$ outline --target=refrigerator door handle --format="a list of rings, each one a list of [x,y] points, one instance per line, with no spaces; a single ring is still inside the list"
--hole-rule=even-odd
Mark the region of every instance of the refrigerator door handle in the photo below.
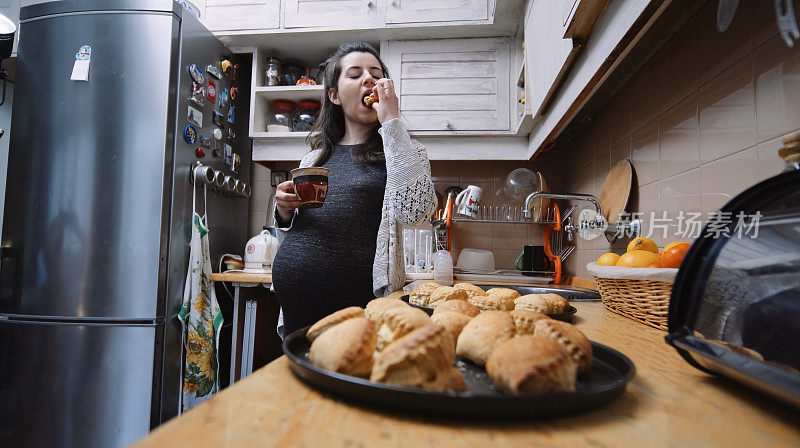
[[[10,305],[14,295],[15,276],[16,266],[16,262],[18,251],[15,247],[2,247],[0,250],[0,314],[4,310],[8,311]]]

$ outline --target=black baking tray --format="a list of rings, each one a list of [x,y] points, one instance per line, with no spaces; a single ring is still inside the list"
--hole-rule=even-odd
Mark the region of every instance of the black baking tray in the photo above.
[[[569,310],[564,313],[557,313],[547,314],[547,316],[553,319],[570,323],[572,323],[573,319],[573,315],[577,313],[577,309],[573,306],[570,306]],[[405,295],[399,298],[410,305],[410,306],[421,309],[430,315],[432,315],[434,308],[423,306],[411,304],[409,302],[409,295]]]
[[[445,417],[479,417],[483,419],[526,417],[547,417],[575,413],[600,407],[610,402],[621,394],[635,373],[635,367],[629,358],[614,349],[592,341],[593,359],[590,371],[578,376],[575,392],[566,392],[510,395],[502,392],[495,386],[483,368],[461,358],[457,359],[456,366],[462,373],[468,390],[464,392],[435,392],[374,382],[361,378],[333,372],[313,365],[307,356],[311,344],[306,337],[307,327],[291,333],[283,342],[283,350],[290,361],[290,368],[296,376],[310,385],[356,403],[377,407],[383,410],[396,410]]]

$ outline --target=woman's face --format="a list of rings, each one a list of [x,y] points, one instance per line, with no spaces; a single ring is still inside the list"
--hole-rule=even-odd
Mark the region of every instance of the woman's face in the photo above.
[[[333,89],[329,89],[329,96],[332,101],[342,107],[345,117],[354,122],[365,125],[375,123],[378,118],[375,109],[366,106],[362,103],[362,99],[366,94],[371,93],[376,81],[384,76],[380,63],[374,55],[364,52],[351,52],[343,57],[340,63],[342,70],[338,80],[338,92]]]

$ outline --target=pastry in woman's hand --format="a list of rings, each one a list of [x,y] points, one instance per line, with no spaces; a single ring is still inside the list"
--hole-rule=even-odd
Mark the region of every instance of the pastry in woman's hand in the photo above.
[[[375,357],[375,364],[369,380],[396,385],[421,388],[425,390],[440,391],[454,391],[465,390],[466,386],[460,372],[452,366],[456,357],[453,348],[453,343],[449,334],[444,328],[434,323],[430,323],[400,338],[389,345]]]
[[[433,317],[440,313],[447,312],[454,312],[463,314],[469,317],[474,317],[478,315],[481,310],[467,301],[461,300],[448,300],[440,303],[433,311]]]
[[[442,286],[431,292],[427,307],[435,308],[442,302],[450,300],[467,300],[467,293],[463,290],[446,286]]]
[[[434,290],[442,286],[438,284],[433,282],[429,282],[422,285],[414,289],[409,295],[409,303],[414,305],[421,306],[427,306],[429,301],[430,295]]]
[[[379,312],[379,310],[402,307],[411,307],[400,299],[385,298],[377,298],[372,300],[368,302],[364,310],[364,315],[371,320],[375,320],[374,315]]]
[[[418,328],[431,323],[430,317],[422,310],[408,306],[402,307],[385,308],[377,310],[370,315],[370,319],[376,324],[377,334],[377,342],[376,349],[379,351],[394,341]]]
[[[431,319],[433,322],[445,328],[450,334],[454,344],[458,339],[458,337],[466,324],[473,318],[457,312],[447,311],[449,312],[434,313]]]
[[[507,310],[509,311],[514,309],[514,300],[521,296],[520,295],[519,292],[508,288],[493,288],[486,291],[487,295],[494,298],[498,301],[500,305],[500,309]]]
[[[348,307],[335,312],[323,318],[310,327],[306,334],[307,339],[312,342],[325,331],[335,325],[352,318],[364,317],[364,309],[357,307]]]
[[[540,320],[545,319],[549,319],[549,317],[544,314],[535,311],[525,310],[514,310],[509,313],[515,322],[515,336],[529,335],[533,335],[535,330],[536,323]]]
[[[339,373],[368,378],[371,372],[373,363],[373,355],[377,340],[374,324],[363,316],[346,320],[331,327],[317,337],[311,345],[309,352],[309,358],[314,365]]]
[[[470,283],[466,283],[462,282],[463,283],[456,283],[453,288],[464,290],[467,294],[468,297],[472,297],[477,295],[482,296],[486,296],[486,291],[479,287]]]
[[[460,356],[468,359],[477,365],[483,366],[491,353],[499,344],[515,336],[515,325],[513,319],[509,313],[505,311],[490,310],[482,313],[466,324],[458,338],[456,346],[456,353]]]
[[[571,324],[550,319],[537,321],[535,328],[534,335],[548,338],[553,340],[563,347],[576,363],[579,373],[588,372],[590,368],[592,359],[592,348],[591,343],[581,331]]]
[[[575,384],[577,375],[575,362],[561,345],[549,339],[537,336],[519,336],[501,343],[491,354],[486,364],[486,371],[495,384],[506,392],[515,393],[522,393],[570,391],[575,390]]]

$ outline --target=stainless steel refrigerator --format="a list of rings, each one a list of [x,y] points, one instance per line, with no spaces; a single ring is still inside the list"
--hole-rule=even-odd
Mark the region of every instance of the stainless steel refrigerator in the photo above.
[[[251,147],[246,132],[246,92],[230,99],[231,88],[249,85],[247,70],[234,71],[236,57],[188,12],[171,0],[66,0],[22,8],[2,241],[0,288],[0,445],[27,447],[110,447],[127,445],[179,412],[182,364],[181,327],[176,318],[182,298],[188,260],[192,198],[191,167],[199,162],[234,179],[249,181]],[[240,253],[246,242],[247,199],[223,188],[209,190],[207,202],[213,263],[221,253]],[[236,173],[228,163],[235,153],[242,160]],[[222,133],[220,141],[213,137],[215,128]],[[215,68],[229,68],[228,73],[216,73]],[[227,105],[220,102],[227,89]],[[197,202],[202,212],[202,195]]]

